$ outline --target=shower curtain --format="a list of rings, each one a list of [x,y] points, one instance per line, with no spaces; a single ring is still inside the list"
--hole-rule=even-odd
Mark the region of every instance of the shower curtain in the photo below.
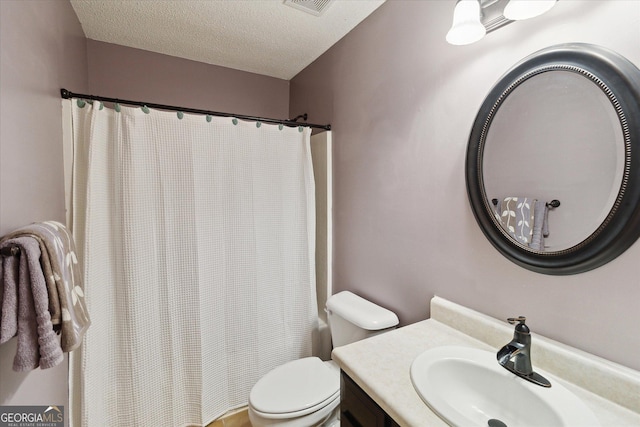
[[[233,119],[118,106],[107,108],[100,103],[71,100],[74,146],[72,227],[84,265],[86,300],[93,324],[80,351],[72,356],[72,409],[74,426],[186,426],[206,424],[228,410],[245,405],[253,383],[274,366],[311,354],[311,335],[317,321],[315,285],[315,203],[308,128],[292,128]]]

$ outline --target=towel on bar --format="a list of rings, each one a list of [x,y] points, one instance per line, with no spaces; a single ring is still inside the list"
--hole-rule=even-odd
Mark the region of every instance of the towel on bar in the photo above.
[[[4,257],[0,256],[0,335],[1,337],[2,325],[2,309],[4,297],[3,295],[4,293],[3,278],[4,274],[3,259]]]
[[[75,244],[69,231],[63,224],[53,221],[34,223],[19,229],[5,236],[3,240],[19,237],[31,237],[38,241],[42,253],[41,258],[41,264],[45,277],[49,298],[49,310],[54,327],[61,334],[61,347],[64,352],[72,351],[80,345],[83,337],[91,322],[84,301],[84,295],[82,282],[83,278],[76,255]]]
[[[545,202],[530,198],[524,197],[512,197],[505,197],[500,204],[499,210],[495,213],[497,218],[507,232],[517,241],[535,250],[544,250],[544,237],[548,237],[548,208]]]
[[[4,257],[0,256],[0,338],[1,340],[2,326],[2,309],[4,297],[4,281],[3,277],[4,275],[3,258]]]
[[[545,235],[545,230],[548,230],[547,221],[547,213],[548,209],[545,202],[534,200],[534,218],[531,243],[529,245],[532,249],[540,251],[544,250],[544,237],[547,237],[548,231]]]
[[[519,242],[525,245],[529,245],[532,237],[534,221],[534,210],[532,207],[533,199],[522,197],[507,197],[502,200],[500,208],[500,220],[506,231],[515,239]]]
[[[8,316],[17,318],[17,349],[12,369],[19,372],[32,370],[40,366],[43,370],[58,365],[63,359],[63,353],[58,338],[53,329],[50,316],[48,293],[44,275],[40,263],[41,252],[39,244],[36,240],[30,237],[21,237],[2,241],[0,247],[18,246],[21,250],[17,278],[17,304],[13,306],[7,305],[3,306],[3,315],[6,307]],[[5,284],[16,279],[15,271],[4,270]],[[16,260],[16,257],[7,257]]]
[[[2,281],[2,303],[0,317],[0,344],[3,344],[16,335],[18,319],[17,318],[18,296],[17,280],[18,276],[18,258],[13,257],[2,257],[3,272],[0,278]]]
[[[548,217],[549,211],[549,207],[545,202],[544,217],[542,229],[543,237],[548,237],[549,235],[549,224]]]

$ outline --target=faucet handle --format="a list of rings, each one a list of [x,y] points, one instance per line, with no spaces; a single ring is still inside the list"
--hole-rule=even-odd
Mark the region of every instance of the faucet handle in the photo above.
[[[515,327],[516,334],[517,333],[522,333],[527,334],[531,333],[529,327],[525,324],[526,318],[525,316],[518,316],[520,317],[512,318],[508,318],[507,320],[510,324],[514,324],[518,322],[518,323]]]
[[[519,324],[524,324],[526,320],[526,317],[524,316],[518,316],[520,317],[512,318],[508,318],[507,320],[510,324],[514,324],[517,322],[521,323]]]

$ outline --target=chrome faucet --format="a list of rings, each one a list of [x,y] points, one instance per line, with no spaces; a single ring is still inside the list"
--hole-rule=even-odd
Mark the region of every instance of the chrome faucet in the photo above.
[[[523,315],[516,318],[508,318],[507,321],[511,324],[519,323],[515,327],[513,340],[499,350],[497,354],[497,359],[500,365],[509,371],[524,379],[544,387],[551,387],[551,383],[547,379],[533,371],[530,355],[531,349],[531,337],[529,328],[525,323],[526,319]]]

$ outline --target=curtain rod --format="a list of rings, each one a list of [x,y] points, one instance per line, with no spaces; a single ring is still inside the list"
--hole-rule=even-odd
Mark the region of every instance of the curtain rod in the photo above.
[[[83,94],[73,93],[63,88],[60,90],[62,99],[79,98],[89,100],[93,100],[105,102],[124,104],[165,110],[207,115],[222,117],[229,117],[252,121],[257,121],[265,123],[281,124],[286,126],[293,127],[299,126],[327,130],[331,130],[331,124],[324,125],[305,123],[299,123],[294,120],[283,120],[261,117],[243,115],[181,107],[160,104],[126,100]],[[302,116],[306,120],[306,114],[296,117],[296,119]]]

